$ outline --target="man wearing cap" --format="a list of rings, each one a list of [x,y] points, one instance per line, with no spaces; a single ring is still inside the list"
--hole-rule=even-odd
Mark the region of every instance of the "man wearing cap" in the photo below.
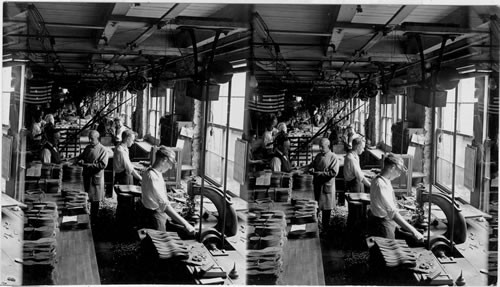
[[[330,149],[330,141],[326,138],[322,138],[320,142],[320,151],[308,167],[309,171],[313,173],[313,183],[315,200],[318,202],[319,208],[322,212],[322,221],[323,233],[326,232],[329,225],[331,211],[335,205],[335,194],[336,190],[335,185],[335,178],[338,173],[339,167],[339,162],[336,157],[336,156]]]
[[[113,168],[115,175],[115,182],[119,184],[132,185],[133,181],[132,177],[136,178],[137,180],[141,181],[142,179],[141,175],[136,171],[130,160],[129,153],[129,147],[134,143],[135,139],[135,133],[130,130],[125,130],[122,134],[122,142],[114,149],[113,164]]]
[[[91,204],[91,217],[92,223],[96,223],[100,202],[104,197],[104,170],[107,166],[109,157],[108,152],[100,142],[99,140],[100,134],[95,130],[91,130],[89,133],[89,138],[90,144],[86,146],[83,152],[76,158],[77,164],[83,166],[83,177],[84,189],[88,194],[89,200]]]
[[[145,171],[142,176],[142,195],[141,200],[154,229],[162,231],[166,231],[166,223],[168,217],[184,227],[188,234],[194,234],[195,228],[191,225],[181,216],[177,213],[168,200],[166,186],[162,174],[171,168],[176,163],[174,151],[164,146],[160,146],[156,153],[156,159],[152,166]]]
[[[370,195],[371,202],[368,218],[368,234],[372,236],[378,236],[391,239],[395,239],[395,232],[396,224],[412,234],[414,238],[419,241],[423,240],[423,235],[419,232],[400,215],[396,205],[394,192],[390,181],[398,177],[403,172],[407,172],[402,158],[397,157],[390,152],[384,159],[384,166],[380,174],[371,182]]]
[[[348,151],[345,157],[343,172],[346,185],[346,190],[349,192],[364,192],[364,186],[370,187],[370,182],[365,176],[361,169],[359,156],[363,153],[365,145],[363,138],[359,137],[352,140],[352,149]]]

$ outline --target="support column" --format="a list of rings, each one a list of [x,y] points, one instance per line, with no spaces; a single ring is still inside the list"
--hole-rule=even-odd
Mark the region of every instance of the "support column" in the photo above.
[[[138,133],[138,138],[142,138],[146,135],[147,129],[147,95],[148,94],[143,91],[139,91],[137,95],[137,104],[135,116],[135,120],[136,126],[132,128]]]

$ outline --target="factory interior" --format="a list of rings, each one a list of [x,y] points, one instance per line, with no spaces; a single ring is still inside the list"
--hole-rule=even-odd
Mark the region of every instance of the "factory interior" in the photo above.
[[[3,1],[1,182],[1,285],[93,285],[110,284],[265,285],[498,286],[498,166],[500,6],[489,0],[454,5],[444,2],[397,4],[386,1],[337,3],[319,0],[310,3],[180,2]]]

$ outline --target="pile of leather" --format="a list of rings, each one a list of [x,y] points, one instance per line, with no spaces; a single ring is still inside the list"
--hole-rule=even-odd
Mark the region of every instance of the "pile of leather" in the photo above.
[[[293,190],[311,192],[313,191],[313,175],[307,174],[297,174],[299,173],[293,175]]]
[[[291,200],[294,208],[294,213],[291,219],[291,224],[304,224],[317,222],[317,210],[318,206],[316,201],[312,199],[296,198]]]
[[[79,183],[83,182],[83,177],[82,173],[83,171],[83,167],[75,165],[66,164],[64,165],[63,166],[63,174],[62,178],[64,182],[73,183]]]
[[[370,249],[370,260],[371,264],[383,264],[387,267],[409,267],[407,268],[415,267],[417,263],[417,257],[414,251],[410,249],[405,240],[400,240],[390,239],[379,237],[371,237],[369,240],[373,241],[373,245]]]
[[[176,232],[167,232],[150,229],[144,229],[146,236],[143,240],[143,246],[147,245],[147,248],[153,251],[159,259],[168,259],[185,260],[189,259],[190,246],[183,242]]]
[[[284,212],[280,210],[272,210],[250,209],[248,220],[247,267],[247,284],[251,285],[258,284],[272,285],[276,283],[282,270],[283,260],[282,262],[283,252],[283,248],[287,240],[286,221],[286,217]]]
[[[259,200],[268,198],[276,202],[286,202],[291,197],[292,177],[290,173],[280,172],[267,172],[261,171],[255,173],[249,177],[249,185],[248,198],[251,200]],[[262,185],[257,185],[256,182],[257,178],[263,176],[267,177],[270,184]]]
[[[47,163],[43,163],[41,169],[41,178],[50,179],[62,179],[62,166],[61,164]]]
[[[47,193],[56,194],[60,192],[62,184],[60,179],[48,179],[40,178],[42,179],[34,180],[26,180],[25,183],[25,190],[41,190],[45,193]]]
[[[252,189],[248,191],[248,196],[249,200],[263,200],[268,199],[275,202],[287,202],[290,196],[291,192],[291,188],[267,187],[268,188],[264,188]]]
[[[25,222],[24,233],[23,252],[24,284],[28,285],[35,284],[53,284],[53,273],[56,261],[56,236],[59,231],[58,224],[58,218],[59,218],[57,206],[54,202],[46,201],[39,201],[37,202],[31,202],[28,209],[25,213]]]
[[[77,190],[62,190],[62,196],[64,199],[64,206],[65,206],[63,214],[66,215],[75,215],[84,214],[88,213],[87,208],[88,195],[86,192]]]

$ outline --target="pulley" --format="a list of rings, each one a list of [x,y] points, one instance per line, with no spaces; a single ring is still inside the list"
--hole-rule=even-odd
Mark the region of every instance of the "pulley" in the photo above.
[[[220,60],[219,61],[215,61],[209,65],[209,72],[210,78],[214,80],[216,83],[221,84],[229,82],[232,78],[233,74],[233,68],[231,64],[229,62]]]
[[[456,88],[459,82],[460,78],[460,76],[458,72],[455,68],[447,67],[441,67],[438,73],[437,74],[436,85],[436,89],[441,90],[448,90]]]

